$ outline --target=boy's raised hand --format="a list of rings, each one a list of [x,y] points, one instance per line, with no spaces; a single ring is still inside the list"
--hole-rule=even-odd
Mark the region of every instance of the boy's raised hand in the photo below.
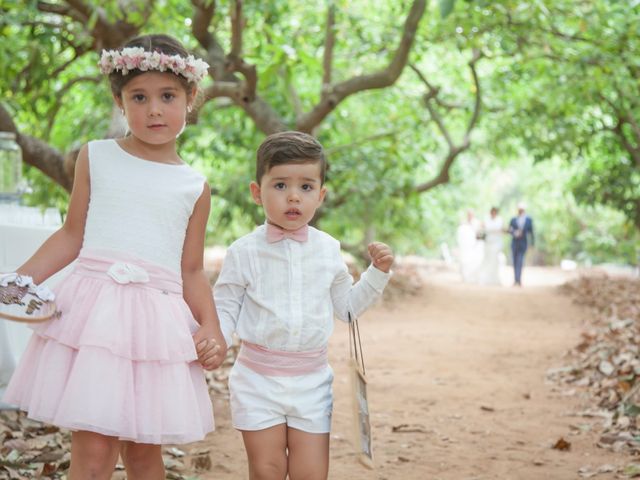
[[[374,266],[383,272],[388,273],[393,263],[394,259],[393,252],[389,246],[381,242],[373,242],[368,245],[368,251],[371,258]]]

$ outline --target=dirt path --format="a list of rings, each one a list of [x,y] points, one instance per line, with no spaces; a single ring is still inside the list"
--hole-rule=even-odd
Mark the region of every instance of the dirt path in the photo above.
[[[521,289],[509,287],[493,288],[462,285],[452,273],[426,272],[427,282],[419,294],[379,306],[365,314],[360,323],[369,383],[369,405],[371,410],[376,471],[368,471],[357,463],[349,442],[351,427],[350,385],[347,374],[348,345],[346,327],[338,324],[330,345],[330,360],[336,374],[334,389],[336,398],[332,437],[331,479],[423,480],[428,479],[485,479],[580,479],[579,469],[586,467],[593,471],[604,465],[624,466],[628,457],[595,447],[599,419],[572,415],[585,409],[583,400],[545,381],[545,371],[563,365],[562,355],[578,341],[583,311],[558,292],[557,286],[564,278],[557,272],[529,268],[526,273],[528,285]],[[211,471],[199,475],[201,479],[234,480],[246,478],[246,466],[240,435],[231,428],[226,401],[218,397],[215,402],[218,430],[205,441],[192,446],[189,450],[209,448],[213,462]],[[572,444],[569,451],[553,450],[552,446],[562,436]],[[593,477],[599,479],[617,478],[614,473],[603,473]],[[392,428],[407,424],[410,432],[394,432]]]

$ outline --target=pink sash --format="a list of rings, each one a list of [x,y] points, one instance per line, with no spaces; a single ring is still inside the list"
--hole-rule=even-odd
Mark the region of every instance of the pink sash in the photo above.
[[[95,278],[113,281],[122,285],[134,285],[138,287],[149,288],[161,291],[166,294],[182,294],[182,283],[180,275],[168,269],[150,262],[145,261],[133,256],[117,252],[83,249],[80,253],[73,271],[74,274]]]
[[[242,341],[237,360],[245,366],[257,373],[270,376],[296,376],[308,374],[324,369],[328,364],[327,346],[314,350],[298,352],[293,352],[274,350],[268,349],[262,346]]]

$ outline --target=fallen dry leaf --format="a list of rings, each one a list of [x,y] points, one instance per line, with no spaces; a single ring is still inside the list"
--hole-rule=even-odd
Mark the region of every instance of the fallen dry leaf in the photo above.
[[[207,452],[206,454],[202,454],[194,456],[191,460],[191,465],[193,469],[197,472],[208,471],[212,469],[212,463],[210,455]]]
[[[552,448],[558,450],[562,451],[566,451],[570,450],[571,446],[571,443],[567,441],[563,438],[561,438],[557,440],[557,441],[553,446]]]
[[[420,425],[400,424],[401,425],[392,426],[392,433],[430,433],[424,426]]]
[[[604,433],[598,445],[602,447],[619,450],[623,446],[633,455],[640,455],[640,279],[628,277],[614,277],[593,274],[583,276],[562,286],[562,291],[573,297],[574,302],[587,307],[585,318],[586,325],[580,342],[568,355],[569,365],[548,370],[547,378],[571,386],[573,390],[580,392],[586,391],[591,399],[593,407],[601,410]],[[621,438],[618,434],[624,432],[629,435]]]

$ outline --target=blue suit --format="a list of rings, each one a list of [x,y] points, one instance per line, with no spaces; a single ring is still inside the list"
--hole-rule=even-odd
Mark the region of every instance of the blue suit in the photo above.
[[[532,220],[529,216],[525,216],[524,226],[521,230],[518,224],[518,217],[515,217],[510,220],[508,232],[512,235],[511,247],[512,251],[515,280],[516,285],[521,285],[521,278],[525,255],[528,245],[528,236],[533,247],[534,242],[533,224]]]

